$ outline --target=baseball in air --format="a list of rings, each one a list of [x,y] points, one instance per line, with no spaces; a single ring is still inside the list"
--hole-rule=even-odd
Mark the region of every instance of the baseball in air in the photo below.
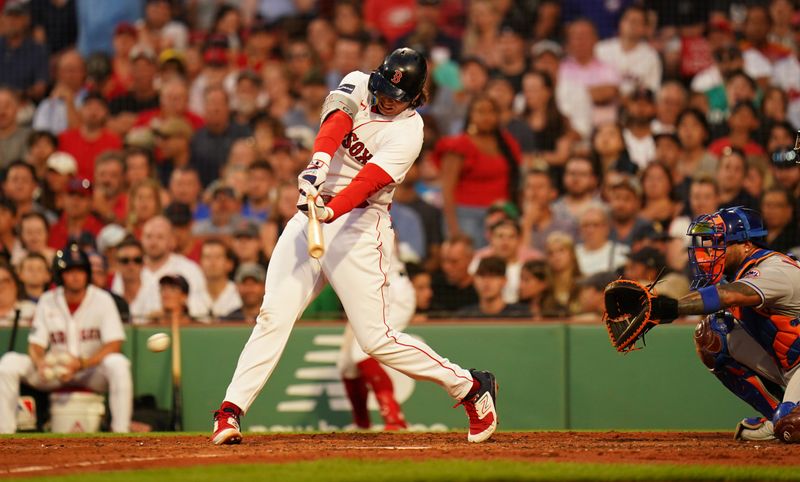
[[[167,349],[170,345],[170,338],[168,334],[164,333],[157,333],[150,336],[147,340],[147,347],[150,351],[155,352],[161,352]]]

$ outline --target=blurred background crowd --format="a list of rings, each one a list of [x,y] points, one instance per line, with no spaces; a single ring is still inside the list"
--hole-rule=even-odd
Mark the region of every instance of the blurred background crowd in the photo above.
[[[685,232],[692,217],[737,204],[762,211],[768,231],[767,247],[789,253],[800,244],[797,219],[800,172],[793,149],[800,118],[800,14],[795,0],[392,0],[0,0],[0,258],[0,325],[9,323],[18,311],[28,320],[40,295],[51,286],[51,264],[55,251],[74,241],[91,254],[92,282],[114,293],[123,316],[132,323],[152,323],[171,310],[184,310],[187,322],[254,321],[264,292],[265,271],[278,236],[297,207],[296,175],[309,161],[323,100],[348,72],[373,70],[398,45],[416,48],[429,59],[428,104],[420,108],[426,127],[423,151],[395,194],[391,212],[398,239],[398,253],[417,291],[417,319],[486,317],[598,319],[604,285],[620,275],[649,282],[659,279],[658,292],[678,297],[688,291]],[[304,316],[336,319],[344,315],[334,293],[326,289]]]

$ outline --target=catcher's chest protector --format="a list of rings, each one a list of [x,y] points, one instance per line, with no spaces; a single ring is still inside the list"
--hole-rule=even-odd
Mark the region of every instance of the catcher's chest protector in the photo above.
[[[729,310],[742,326],[774,359],[783,370],[788,370],[800,363],[800,319],[798,315],[792,316],[776,313],[767,306],[758,307],[731,307]],[[739,280],[746,276],[750,271],[765,260],[774,256],[779,256],[792,260],[782,253],[763,249],[760,249],[746,259],[733,281]]]

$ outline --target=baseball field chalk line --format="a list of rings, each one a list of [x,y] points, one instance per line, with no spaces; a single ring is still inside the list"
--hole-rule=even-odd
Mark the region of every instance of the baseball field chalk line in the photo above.
[[[32,466],[7,469],[4,473],[26,473],[44,471],[72,468],[120,463],[141,462],[163,460],[165,457],[139,457],[137,458],[127,458],[99,461],[90,461],[72,463],[59,465],[43,466]],[[199,454],[188,457],[177,457],[180,458],[210,458],[223,457],[230,454]]]
[[[426,450],[432,448],[429,446],[347,446],[343,447],[332,448],[335,450]]]

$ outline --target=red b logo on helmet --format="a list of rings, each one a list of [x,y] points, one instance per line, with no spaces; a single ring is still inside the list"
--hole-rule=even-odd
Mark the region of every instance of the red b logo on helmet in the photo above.
[[[399,70],[395,70],[393,77],[391,78],[391,82],[395,84],[399,83],[402,78],[402,72]]]

